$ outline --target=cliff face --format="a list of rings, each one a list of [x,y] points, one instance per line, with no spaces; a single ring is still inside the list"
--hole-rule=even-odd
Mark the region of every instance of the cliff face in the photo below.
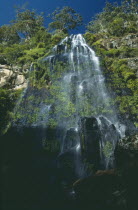
[[[115,93],[115,98],[114,102],[118,108],[118,113],[121,113],[124,119],[128,119],[132,121],[137,125],[137,116],[136,118],[137,110],[137,103],[138,97],[137,99],[138,85],[137,87],[138,75],[137,67],[138,63],[138,33],[128,33],[121,37],[115,37],[104,34],[94,34],[87,32],[85,35],[85,37],[90,46],[96,50],[97,54],[101,57],[102,61],[101,65],[105,76],[108,88]]]
[[[27,69],[23,70],[19,69],[19,67],[17,66],[12,67],[8,65],[0,65],[0,87],[3,88],[7,87],[9,89],[16,90],[24,88],[26,88],[27,84],[27,82],[26,75],[28,71]]]

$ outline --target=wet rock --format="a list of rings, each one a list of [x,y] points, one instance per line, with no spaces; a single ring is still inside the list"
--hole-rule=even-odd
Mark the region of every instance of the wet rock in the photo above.
[[[76,146],[78,141],[79,141],[79,138],[77,130],[76,132],[74,128],[71,128],[67,131],[66,136],[64,140],[64,151],[68,150]]]
[[[80,120],[80,134],[81,144],[83,159],[85,159],[92,164],[94,164],[94,167],[97,168],[98,168],[100,160],[100,149],[99,145],[100,135],[100,131],[98,125],[97,119],[94,117],[89,117],[91,118],[85,117]]]
[[[76,149],[74,148],[75,149],[71,149],[67,151],[66,151],[60,155],[59,154],[58,161],[58,166],[60,173],[61,180],[62,180],[66,183],[70,184],[75,181],[76,178],[77,180],[77,168],[76,170],[77,165],[75,164],[77,164],[76,159]]]
[[[97,119],[95,117],[87,118],[86,117],[81,119],[80,124],[80,135],[82,152],[83,160],[88,163],[92,165],[94,170],[109,168],[113,168],[114,166],[114,152],[116,145],[116,144],[120,137],[120,135],[115,126],[106,118],[102,116]]]

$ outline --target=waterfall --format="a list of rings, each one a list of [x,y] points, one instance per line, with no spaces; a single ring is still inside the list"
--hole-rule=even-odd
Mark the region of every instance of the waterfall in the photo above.
[[[43,96],[41,102],[37,105],[36,102],[37,96],[42,94],[34,94],[35,89],[29,89],[28,92],[29,96],[34,95],[35,102],[31,111],[32,114],[35,106],[37,106],[37,115],[35,122],[31,122],[31,126],[43,126],[48,131],[49,127],[53,129],[54,137],[60,144],[59,165],[62,169],[65,167],[64,160],[68,159],[73,168],[75,174],[80,177],[86,175],[91,168],[95,167],[96,170],[102,168],[102,169],[114,167],[114,162],[113,153],[118,139],[125,135],[125,127],[119,123],[115,108],[112,102],[113,99],[108,92],[100,65],[99,59],[93,50],[89,47],[81,34],[77,35],[72,35],[61,41],[61,43],[54,47],[51,55],[41,60],[40,63],[46,66],[51,82],[49,90]],[[45,131],[45,141],[52,136],[50,136]],[[20,120],[20,124],[24,122],[27,124],[27,120]],[[29,109],[29,105],[25,105],[27,110]]]

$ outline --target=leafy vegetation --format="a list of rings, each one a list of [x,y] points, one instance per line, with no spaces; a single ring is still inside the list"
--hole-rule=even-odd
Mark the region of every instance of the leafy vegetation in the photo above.
[[[113,146],[111,142],[107,141],[104,146],[103,150],[103,154],[104,154],[106,158],[110,158],[111,154],[112,156],[113,150]]]
[[[82,19],[80,15],[76,13],[73,9],[69,7],[65,7],[61,9],[54,10],[56,11],[50,15],[53,21],[49,26],[53,29],[57,29],[53,32],[49,32],[49,28],[44,27],[44,17],[43,13],[37,14],[36,10],[30,10],[23,7],[16,7],[16,12],[15,19],[11,21],[10,25],[4,25],[0,27],[0,64],[6,64],[12,67],[17,66],[18,72],[21,69],[30,69],[30,66],[33,62],[33,67],[34,71],[29,73],[30,81],[30,85],[39,91],[44,88],[45,89],[49,88],[50,79],[49,70],[48,66],[43,67],[40,72],[41,65],[40,61],[51,53],[51,49],[63,39],[67,36],[68,31],[77,27],[82,24]],[[0,120],[1,132],[3,131],[12,116],[14,121],[18,121],[27,117],[29,123],[35,123],[39,117],[44,117],[42,116],[38,116],[40,100],[39,97],[35,101],[30,95],[28,99],[23,99],[22,103],[28,103],[28,112],[23,108],[18,108],[14,117],[12,114],[17,97],[20,95],[16,93],[21,91],[17,91],[9,90],[10,87],[5,88],[0,90]],[[55,75],[52,77],[60,77],[61,64],[57,64]],[[49,121],[50,126],[55,126],[55,122]]]
[[[13,109],[19,96],[20,96],[21,91],[20,90],[16,91],[12,91],[3,89],[1,87],[0,92],[0,135],[6,132],[6,129],[9,123],[13,113]]]
[[[69,99],[61,84],[60,79],[63,74],[68,71],[68,66],[63,62],[56,61],[54,64],[54,71],[51,75],[50,67],[45,60],[45,57],[51,54],[52,47],[59,43],[62,39],[66,37],[69,31],[81,25],[82,23],[82,17],[69,7],[63,7],[65,8],[55,10],[50,16],[53,22],[50,23],[48,27],[52,30],[52,34],[44,25],[44,18],[43,14],[37,14],[35,10],[30,10],[22,8],[16,8],[16,16],[10,25],[5,25],[0,28],[0,63],[13,66],[17,65],[21,68],[30,68],[30,66],[33,62],[33,71],[29,73],[30,79],[30,86],[39,91],[48,89],[51,96],[49,99],[45,99],[47,104],[57,102],[57,106],[54,110],[55,114],[59,113],[62,117],[67,118],[74,115],[76,111],[79,112],[81,116],[89,116],[91,113],[96,114],[97,112],[110,112],[113,110],[104,110],[100,103],[96,108],[91,106],[92,101],[90,101],[86,96],[86,100],[80,100],[78,111],[76,110],[73,101],[73,96]],[[137,85],[136,68],[132,69],[129,63],[129,59],[135,58],[138,52],[137,47],[127,45],[125,40],[123,42],[122,37],[131,34],[133,39],[138,31],[137,28],[138,17],[137,12],[137,2],[135,1],[124,0],[121,5],[107,3],[102,13],[96,15],[95,19],[88,24],[87,29],[88,30],[84,36],[91,47],[95,49],[97,53],[101,56],[102,64],[108,85],[116,94],[115,102],[108,102],[111,103],[115,103],[123,115],[129,115],[134,121],[136,124],[137,104]],[[40,109],[34,109],[34,107],[39,107],[41,100],[39,96],[36,100],[29,95],[28,101],[25,99],[24,103],[28,104],[28,111],[24,110],[21,110],[13,117],[17,120],[28,117],[28,123],[35,123],[40,116],[38,114]],[[12,111],[14,106],[15,102],[10,103],[11,97],[15,93],[7,89],[3,89],[0,95],[0,99],[7,101],[6,104],[11,103],[8,106],[1,102],[1,106],[5,106],[1,120],[4,121],[2,130],[11,116],[7,113]],[[49,126],[54,127],[56,126],[56,122],[51,118],[49,121]],[[120,43],[117,45],[111,44],[115,42]],[[80,66],[80,72],[84,66]],[[75,87],[76,86],[72,86],[72,92]],[[75,66],[78,63],[74,63]]]
[[[89,32],[96,33],[105,33],[108,35],[112,36],[116,36],[118,37],[123,35],[127,33],[134,33],[138,32],[137,22],[138,20],[138,5],[137,0],[132,1],[130,0],[125,0],[120,4],[122,5],[118,5],[116,2],[114,5],[108,2],[106,2],[106,6],[101,13],[97,14],[93,19],[88,25],[87,28]]]
[[[50,29],[57,29],[62,31],[66,33],[67,32],[72,29],[76,28],[78,26],[82,25],[82,17],[78,14],[75,12],[75,10],[70,7],[67,6],[62,9],[58,8],[50,15],[50,16],[53,21],[53,22],[50,23],[49,26]]]
[[[101,58],[101,66],[105,75],[108,87],[116,93],[115,102],[118,108],[118,112],[120,112],[125,116],[130,119],[137,125],[137,96],[138,92],[137,79],[137,71],[136,62],[138,53],[137,46],[137,40],[138,24],[137,26],[138,20],[137,1],[135,0],[134,1],[124,0],[121,5],[115,4],[114,5],[108,2],[107,1],[106,6],[101,13],[97,14],[95,18],[88,24],[86,34],[84,35],[89,45],[95,49],[97,53]],[[131,62],[133,65],[132,67]]]

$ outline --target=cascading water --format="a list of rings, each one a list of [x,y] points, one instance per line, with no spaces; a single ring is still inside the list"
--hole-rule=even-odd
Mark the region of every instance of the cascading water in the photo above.
[[[37,114],[35,122],[31,122],[31,126],[43,126],[46,130],[43,139],[43,145],[47,144],[48,139],[53,138],[57,141],[60,142],[61,148],[59,156],[59,167],[64,168],[67,161],[74,167],[71,170],[80,177],[87,174],[87,168],[94,167],[96,169],[113,167],[114,163],[113,155],[116,143],[122,134],[123,137],[126,128],[118,122],[115,109],[112,104],[112,100],[105,85],[105,79],[100,68],[99,58],[98,58],[93,50],[87,45],[85,40],[81,34],[68,36],[58,45],[53,48],[53,54],[45,58],[41,62],[41,64],[45,65],[50,78],[50,87],[47,94],[45,94],[45,100],[41,101],[38,106],[35,99],[34,106],[37,106]],[[27,124],[27,117],[23,120],[18,122],[18,124],[24,123]],[[35,90],[30,88],[29,89],[30,97]],[[52,138],[50,133],[49,128],[52,129]],[[32,96],[37,100],[37,95]],[[27,110],[29,106],[25,105]]]
[[[75,111],[70,117],[67,122],[64,123],[64,130],[68,130],[71,126],[77,133],[78,129],[78,122],[80,117],[84,117],[95,116],[99,126],[101,132],[102,128],[104,122],[100,122],[103,118],[106,122],[107,126],[108,127],[114,124],[117,130],[116,135],[113,137],[109,130],[108,132],[111,134],[103,133],[100,143],[100,148],[101,158],[103,158],[103,150],[107,142],[111,142],[106,146],[109,153],[113,152],[120,133],[121,135],[125,135],[117,128],[118,120],[113,106],[111,106],[111,98],[109,95],[105,86],[104,77],[102,73],[100,68],[99,59],[95,54],[95,53],[86,43],[85,39],[80,34],[78,35],[70,36],[69,38],[65,38],[61,43],[61,44],[55,47],[55,53],[58,54],[62,48],[62,56],[66,57],[69,64],[69,70],[65,74],[61,80],[60,78],[60,87],[63,92],[66,96],[66,100],[72,104]],[[105,158],[104,164],[107,169],[110,161],[110,155],[112,154],[108,154]],[[62,152],[64,153],[67,148],[66,144],[68,143],[64,137],[63,142]],[[76,151],[81,150],[80,143],[81,145],[79,137],[76,146]],[[58,124],[63,127],[63,120],[61,117],[61,122],[58,118]],[[68,149],[70,149],[70,145]]]

